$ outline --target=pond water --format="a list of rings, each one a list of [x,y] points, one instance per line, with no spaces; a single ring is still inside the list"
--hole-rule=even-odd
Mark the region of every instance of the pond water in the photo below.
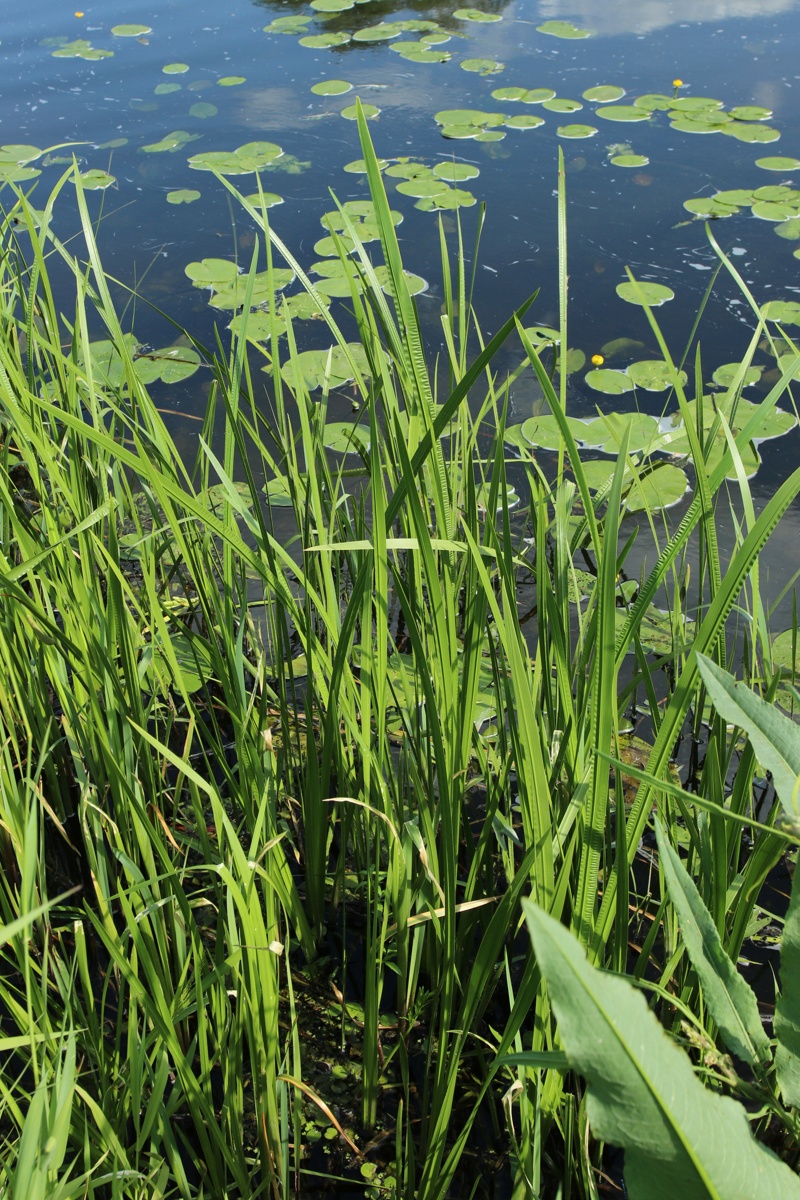
[[[682,357],[714,265],[702,217],[714,214],[712,229],[759,301],[800,299],[800,194],[800,118],[797,55],[800,13],[792,0],[511,0],[482,0],[480,10],[445,3],[396,5],[375,0],[266,3],[261,0],[177,0],[159,4],[112,0],[80,12],[50,0],[7,10],[2,28],[1,144],[0,177],[17,178],[38,204],[75,154],[89,181],[109,186],[87,193],[106,270],[142,297],[127,311],[138,342],[167,345],[175,334],[146,302],[164,309],[206,342],[232,318],[229,310],[209,308],[210,291],[193,286],[186,266],[210,258],[250,264],[254,226],[214,176],[189,159],[258,142],[245,166],[261,165],[262,186],[283,200],[269,211],[274,227],[307,269],[321,258],[322,215],[333,208],[329,188],[343,202],[368,196],[364,175],[345,169],[361,156],[356,125],[346,114],[357,97],[377,110],[370,124],[377,153],[392,167],[386,177],[407,268],[430,282],[417,301],[434,351],[441,347],[438,212],[452,232],[457,204],[467,246],[472,246],[480,201],[487,205],[475,301],[482,328],[489,334],[536,288],[542,289],[528,319],[540,326],[557,324],[556,168],[559,145],[565,154],[568,198],[571,347],[582,353],[570,378],[570,407],[577,416],[633,407],[661,416],[667,392],[641,388],[618,397],[599,394],[591,385],[591,356],[602,355],[612,370],[659,356],[643,312],[616,294],[628,264],[640,279],[668,286],[676,298],[657,310],[674,355]],[[706,310],[700,334],[706,376],[744,354],[754,317],[724,270]],[[191,443],[209,386],[200,373],[182,383],[156,383],[176,436]],[[762,447],[763,464],[752,484],[761,502],[798,461],[798,430]],[[512,395],[512,421],[523,421],[535,411],[533,382],[522,377]],[[59,202],[57,230],[65,239],[78,227],[74,196],[69,184]],[[795,555],[771,555],[775,590],[791,576]],[[774,377],[775,359],[761,354],[762,377],[747,394],[756,401]],[[301,332],[309,347],[327,344],[323,327],[307,322]],[[253,172],[229,176],[246,195],[257,187]],[[796,542],[792,515],[779,537]],[[498,365],[514,367],[518,350]]]

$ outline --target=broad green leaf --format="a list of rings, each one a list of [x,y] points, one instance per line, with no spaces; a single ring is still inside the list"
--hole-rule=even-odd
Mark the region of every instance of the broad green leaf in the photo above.
[[[587,38],[591,35],[589,30],[584,29],[577,27],[570,22],[559,20],[547,20],[541,25],[536,27],[538,32],[566,40]]]
[[[201,197],[201,192],[193,189],[178,189],[168,192],[166,195],[167,202],[173,205],[187,204],[195,201]]]
[[[347,81],[336,79],[331,79],[316,83],[311,88],[312,93],[324,96],[337,95],[344,94],[352,90],[353,85]]]
[[[649,158],[643,155],[633,154],[621,154],[612,156],[610,159],[611,164],[619,167],[630,168],[635,168],[645,166],[649,164]]]
[[[681,937],[700,982],[708,1009],[729,1050],[752,1067],[771,1060],[769,1040],[764,1030],[753,990],[740,974],[723,947],[718,930],[695,885],[676,851],[667,840],[660,822],[656,820],[655,829],[659,852],[659,863],[678,922]]]
[[[473,8],[460,8],[453,13],[454,19],[464,20],[477,23],[488,23],[500,21],[502,18],[500,14],[494,13],[489,13]]]
[[[572,139],[580,139],[592,137],[598,133],[597,128],[584,124],[572,124],[564,126],[557,127],[557,135],[563,138]]]
[[[323,444],[328,448],[340,453],[365,455],[369,452],[370,442],[370,430],[368,425],[356,424],[349,422],[328,422],[325,427],[323,433]]]
[[[705,1088],[694,1075],[689,1058],[670,1040],[647,1005],[645,997],[624,979],[589,967],[583,948],[559,922],[525,898],[522,902],[534,949],[558,1023],[558,1032],[572,1069],[585,1078],[588,1086],[587,1108],[590,1125],[596,1138],[625,1149],[625,1181],[631,1200],[789,1200],[800,1199],[800,1183],[792,1171],[752,1136],[744,1107]]]
[[[676,375],[683,387],[687,381],[686,373],[682,371],[675,372],[664,360],[642,360],[629,365],[627,373],[637,387],[652,391],[661,391],[675,386]]]
[[[572,99],[560,97],[555,97],[552,99],[542,102],[542,106],[545,110],[560,113],[573,113],[581,110],[583,106],[580,102]]]
[[[756,160],[755,165],[763,169],[782,172],[800,169],[800,159],[787,156],[767,156]]]
[[[606,368],[589,370],[585,377],[586,384],[598,392],[615,395],[623,394],[634,390],[634,383],[624,371]]]
[[[625,94],[625,89],[617,86],[607,85],[602,85],[589,88],[581,94],[584,100],[600,103],[609,103],[623,98]]]
[[[773,705],[765,701],[743,683],[737,683],[732,676],[703,655],[697,654],[698,668],[710,698],[724,720],[745,730],[751,740],[757,759],[772,775],[776,794],[790,820],[800,824],[800,727]]]
[[[775,1060],[778,1082],[785,1105],[800,1109],[800,873],[796,869],[793,881],[790,903],[785,919],[781,946],[780,995],[776,1003],[774,1028],[777,1041]]]
[[[621,106],[614,105],[607,107],[601,107],[596,110],[596,115],[606,120],[618,122],[635,122],[650,120],[650,113],[645,109],[634,105],[628,106]]]
[[[675,294],[669,287],[655,283],[638,281],[634,283],[627,281],[617,285],[616,290],[618,296],[629,303],[650,307],[657,307],[673,299]]]
[[[123,37],[138,37],[146,35],[152,32],[152,27],[138,24],[120,24],[112,27],[110,31],[114,36]]]

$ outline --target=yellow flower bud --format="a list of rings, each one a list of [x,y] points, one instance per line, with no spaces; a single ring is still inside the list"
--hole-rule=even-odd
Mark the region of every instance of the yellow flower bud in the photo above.
[[[591,357],[591,361],[594,366],[598,366],[602,365],[605,361],[603,355],[599,354],[596,354]]]

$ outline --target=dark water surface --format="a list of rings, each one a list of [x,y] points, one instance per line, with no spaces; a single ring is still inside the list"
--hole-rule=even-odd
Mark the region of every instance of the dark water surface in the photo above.
[[[676,299],[657,310],[674,354],[681,358],[715,260],[702,221],[683,209],[684,200],[728,189],[800,182],[800,175],[757,167],[759,157],[800,155],[800,15],[793,0],[516,0],[479,6],[502,19],[488,24],[454,18],[458,3],[394,5],[373,0],[333,16],[294,2],[179,0],[159,4],[109,0],[78,13],[61,1],[37,0],[4,8],[1,40],[0,143],[47,147],[76,142],[32,163],[42,174],[23,185],[39,206],[66,166],[53,160],[75,152],[83,170],[102,169],[115,177],[109,188],[87,194],[106,270],[140,294],[128,317],[140,342],[165,345],[175,334],[143,300],[162,307],[201,338],[211,340],[215,321],[223,332],[231,315],[208,308],[209,292],[194,288],[184,272],[188,263],[212,256],[250,264],[254,225],[212,174],[188,166],[191,154],[231,150],[254,139],[277,142],[285,153],[260,179],[285,201],[269,211],[275,228],[307,269],[319,257],[320,217],[332,208],[329,189],[342,201],[366,197],[365,177],[342,169],[360,155],[356,124],[339,114],[357,96],[382,110],[369,127],[379,156],[474,164],[481,174],[460,186],[488,205],[475,301],[482,328],[490,334],[533,289],[542,289],[529,318],[538,324],[557,324],[556,171],[559,144],[566,158],[569,215],[570,345],[584,351],[587,365],[570,378],[570,406],[577,415],[590,415],[596,405],[661,413],[666,394],[601,396],[584,382],[590,358],[617,337],[643,341],[642,358],[658,355],[643,313],[615,295],[627,263],[639,278],[669,285]],[[647,93],[672,94],[678,77],[681,97],[714,97],[725,107],[761,105],[773,114],[761,123],[781,134],[777,141],[751,143],[718,133],[697,135],[673,128],[665,110],[642,122],[613,122],[598,115],[604,106],[581,98],[587,89],[604,84],[626,89],[622,106]],[[747,206],[728,219],[712,222],[714,232],[758,300],[800,299],[799,242],[775,236],[775,221],[756,218]],[[393,190],[399,179],[387,179],[392,204],[404,215],[399,233],[407,267],[431,282],[418,301],[433,352],[441,347],[438,218]],[[348,43],[330,50],[302,46],[300,35],[347,31],[411,17],[435,21],[453,37],[432,47],[452,54],[446,63],[413,62],[392,51],[390,41]],[[723,270],[700,329],[706,373],[743,355],[754,321],[747,304]],[[545,118],[537,129],[506,129],[503,139],[482,141],[443,138],[433,114],[460,107]],[[200,373],[181,385],[155,384],[157,400],[170,410],[175,435],[191,444],[209,387]],[[759,503],[798,462],[798,431],[762,447],[763,464],[751,485]],[[494,88],[547,88],[584,106],[571,114],[491,98]],[[794,571],[797,530],[791,513],[769,558],[775,593]],[[59,202],[57,230],[65,239],[78,228],[74,192],[68,183]],[[545,20],[567,20],[593,32],[586,39],[564,40],[536,30]],[[525,420],[536,402],[532,383],[522,378],[514,391],[511,421]],[[75,38],[114,56],[99,59],[53,56]],[[307,29],[286,35],[263,30],[273,18],[310,15]],[[311,85],[333,77],[354,84],[346,96],[315,96]],[[195,138],[171,152],[142,151],[179,129]],[[479,56],[505,65],[486,77],[460,68],[461,62]],[[634,169],[611,164],[622,143],[650,161]],[[596,127],[597,135],[577,140],[558,136],[558,127],[579,122]],[[327,344],[324,328],[305,322],[300,333],[310,347]],[[467,245],[472,246],[478,205],[460,210]],[[191,204],[170,204],[166,194],[177,189],[199,189],[201,197]],[[151,27],[139,37],[111,33],[122,22]],[[254,174],[230,177],[247,194],[256,188]],[[754,401],[768,389],[764,382],[747,392]],[[402,32],[394,41],[419,39],[421,32]],[[177,62],[189,68],[179,73],[163,72]]]

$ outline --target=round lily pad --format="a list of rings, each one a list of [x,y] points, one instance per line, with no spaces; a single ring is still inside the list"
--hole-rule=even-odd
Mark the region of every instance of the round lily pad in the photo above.
[[[369,375],[369,364],[363,346],[359,343],[350,343],[348,347],[349,357],[339,345],[334,346],[329,350],[311,350],[298,353],[283,365],[281,373],[285,381],[291,386],[296,388],[303,384],[309,391],[321,388],[327,382],[329,388],[339,387],[355,379],[355,366],[364,375]]]
[[[179,74],[186,73],[189,69],[188,64],[176,62],[165,65],[162,69],[162,73],[169,74]]]
[[[772,110],[761,106],[749,105],[751,106],[736,106],[730,110],[730,114],[734,119],[742,121],[755,121],[759,122],[769,119],[773,114]]]
[[[616,292],[626,302],[642,306],[653,307],[659,306],[674,298],[674,292],[664,285],[648,282],[640,282],[634,283],[627,281],[617,285]]]
[[[582,93],[582,98],[588,101],[599,103],[609,103],[623,98],[626,90],[618,86],[606,85],[590,87]]]
[[[223,87],[229,87],[240,86],[246,82],[246,78],[239,76],[225,76],[217,80],[217,85]]]
[[[623,394],[633,390],[633,383],[625,372],[619,370],[604,368],[606,369],[594,369],[586,373],[585,380],[586,384],[598,392],[616,395]]]
[[[160,380],[169,384],[176,383],[191,377],[199,368],[201,364],[200,355],[191,347],[180,345],[157,350],[138,357],[134,361],[134,370],[141,381],[147,385]]]
[[[460,65],[461,69],[471,73],[476,73],[485,76],[498,73],[505,69],[505,64],[489,58],[471,58],[460,61]]]
[[[563,439],[559,425],[554,416],[548,414],[530,418],[521,425],[521,437],[528,443],[543,449],[557,450],[563,443]],[[585,429],[583,423],[573,418],[567,418],[569,426],[576,440],[580,439]]]
[[[783,172],[796,170],[800,168],[800,159],[786,156],[767,156],[756,160],[755,165],[763,169],[767,170]]]
[[[355,425],[349,422],[328,422],[325,427],[323,433],[323,444],[328,448],[340,453],[349,454],[367,454],[370,446],[370,429],[368,425],[360,424]]]
[[[270,507],[292,507],[293,503],[287,480],[282,477],[276,477],[269,481],[262,489],[267,498]]]
[[[642,167],[648,165],[650,160],[646,155],[632,154],[621,154],[612,156],[610,160],[611,164],[618,167],[629,168],[633,168]]]
[[[337,33],[332,33],[304,36],[299,39],[299,44],[307,48],[322,49],[343,45],[350,41],[350,34],[342,32]]]
[[[666,111],[673,108],[674,102],[673,97],[663,94],[647,94],[636,98],[633,102],[634,106],[650,112],[659,111]]]
[[[797,215],[797,209],[792,205],[783,203],[764,201],[756,201],[752,206],[752,212],[753,216],[764,220],[777,221],[783,221],[789,218]]]
[[[343,170],[349,173],[366,174],[367,170],[365,160],[359,159],[350,162],[344,165]],[[379,170],[385,170],[389,165],[389,160],[385,159],[378,159],[377,163]]]
[[[540,127],[545,123],[543,118],[530,114],[522,114],[510,117],[504,123],[506,128],[517,129],[530,129]]]
[[[228,282],[235,278],[239,273],[237,265],[229,260],[214,258],[206,258],[198,262],[196,261],[188,264],[185,269],[185,273],[197,287],[204,288]]]
[[[700,112],[706,110],[721,109],[723,106],[723,102],[716,99],[704,97],[688,97],[675,98],[672,102],[671,107],[677,111],[688,112]]]
[[[397,22],[385,22],[374,26],[368,26],[356,31],[353,36],[353,41],[369,43],[389,40],[400,35],[402,28],[401,23]]]
[[[284,203],[284,198],[276,193],[265,191],[261,193],[256,192],[245,196],[245,199],[255,206],[260,208],[262,204],[268,208]]]
[[[770,301],[762,306],[761,313],[767,319],[780,324],[791,324],[800,325],[800,303],[793,301]]]
[[[526,89],[524,96],[520,98],[523,103],[533,103],[540,104],[555,97],[556,93],[553,89],[541,87],[543,88]]]
[[[355,0],[311,0],[310,7],[318,11],[328,13],[335,13],[345,11],[354,7]]]
[[[724,218],[732,215],[738,210],[732,205],[719,203],[713,196],[693,198],[684,202],[683,207],[688,211],[697,216],[704,217]]]
[[[542,102],[542,107],[549,111],[561,113],[570,113],[579,111],[584,107],[580,102],[566,98],[557,97]]]
[[[549,20],[537,27],[537,32],[563,39],[569,40],[576,39],[583,39],[591,36],[589,30],[579,28],[570,22],[558,20]]]
[[[607,453],[618,454],[626,434],[628,438],[628,449],[630,453],[649,449],[659,435],[658,421],[649,414],[635,413],[609,413],[595,419],[585,425],[583,439],[585,444],[602,449]]]
[[[788,240],[796,240],[800,239],[800,216],[795,216],[776,225],[774,230],[777,235]]]
[[[753,203],[754,193],[746,189],[730,189],[714,193],[712,199],[721,204],[733,206],[743,205],[744,206],[749,206]]]
[[[364,117],[369,120],[377,117],[381,111],[380,108],[372,104],[362,102],[361,106]],[[342,109],[340,115],[344,118],[350,120],[357,120],[357,106],[353,104]]]
[[[526,89],[518,86],[499,87],[491,92],[492,98],[502,101],[521,101],[526,93]]]
[[[173,205],[177,205],[191,203],[199,199],[201,195],[200,191],[189,189],[179,189],[168,192],[166,195],[167,202]]]
[[[563,138],[574,139],[588,138],[593,136],[598,133],[597,129],[589,125],[581,124],[572,124],[564,126],[557,127],[557,135]]]
[[[189,110],[189,114],[194,117],[200,119],[207,119],[216,115],[219,110],[215,105],[207,102],[199,102],[192,104]]]
[[[474,8],[461,8],[452,13],[455,19],[470,21],[476,23],[488,23],[500,21],[502,18],[500,14],[484,12]]]
[[[353,85],[347,81],[335,79],[318,82],[311,87],[311,92],[317,95],[327,96],[344,94],[351,90]]]
[[[116,177],[100,169],[92,169],[85,172],[80,172],[80,181],[84,190],[104,190],[113,185],[116,181]],[[75,182],[73,177],[70,182]]]
[[[636,122],[650,120],[650,114],[646,109],[632,105],[612,105],[607,107],[602,107],[597,110],[596,115],[606,120],[618,122]]]
[[[160,95],[170,94],[182,90],[182,85],[175,82],[173,83],[159,83],[154,89],[154,94]]]
[[[740,369],[741,363],[729,363],[721,366],[714,371],[712,378],[714,383],[723,388],[729,388],[734,382]],[[746,369],[742,381],[742,386],[748,386],[759,381],[762,372],[760,367],[752,366]]]
[[[690,489],[688,478],[682,469],[670,463],[658,463],[653,470],[634,482],[625,502],[628,512],[647,511],[652,512],[668,508],[678,503]]]
[[[455,162],[442,162],[433,167],[433,174],[441,179],[451,183],[456,182],[462,182],[477,177],[480,173],[479,169],[471,164]]]
[[[642,360],[629,365],[627,370],[629,376],[637,387],[652,391],[661,391],[674,386],[674,372],[664,360]],[[684,371],[678,371],[677,374],[682,386],[687,382],[687,377]]]
[[[417,178],[403,181],[397,185],[397,191],[402,194],[419,198],[430,197],[449,191],[449,184],[443,179],[432,176],[427,178]]]
[[[780,132],[772,127],[759,124],[752,124],[732,122],[722,127],[721,132],[743,142],[762,143],[772,142],[780,138]]]
[[[138,37],[146,35],[152,32],[152,27],[138,24],[120,24],[112,27],[110,31],[112,35],[119,37]]]

